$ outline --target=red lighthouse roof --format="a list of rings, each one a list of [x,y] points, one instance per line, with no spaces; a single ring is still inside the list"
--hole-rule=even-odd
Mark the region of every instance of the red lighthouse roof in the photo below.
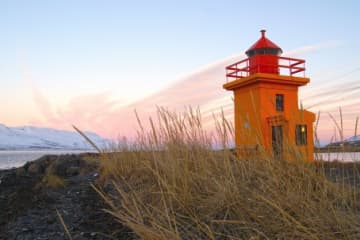
[[[275,49],[280,50],[280,53],[282,53],[282,52],[281,48],[271,41],[265,37],[265,34],[266,30],[261,30],[261,38],[248,49],[245,53],[248,55],[252,50],[259,49]]]
[[[282,49],[274,43],[265,37],[265,30],[261,30],[261,38],[246,51],[247,58],[240,61],[234,63],[226,67],[226,75],[227,79],[235,82],[242,78],[246,78],[258,73],[262,74],[263,73],[275,75],[283,75],[287,75],[292,77],[299,73],[303,73],[304,78],[305,76],[305,60],[286,57],[281,57]],[[286,69],[289,72],[286,74]]]

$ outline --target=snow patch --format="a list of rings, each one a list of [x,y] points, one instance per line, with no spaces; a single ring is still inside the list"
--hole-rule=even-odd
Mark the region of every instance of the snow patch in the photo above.
[[[345,142],[355,142],[360,141],[360,135],[356,135],[356,136],[351,137],[345,140]]]
[[[49,128],[43,128],[31,126],[13,127],[8,127],[4,124],[0,124],[0,150],[15,150],[38,149],[54,149],[89,150],[93,150],[93,147],[78,133],[74,131],[57,130]],[[101,137],[95,133],[91,132],[85,132],[88,138],[92,140],[99,148],[106,148],[110,144],[110,140]]]

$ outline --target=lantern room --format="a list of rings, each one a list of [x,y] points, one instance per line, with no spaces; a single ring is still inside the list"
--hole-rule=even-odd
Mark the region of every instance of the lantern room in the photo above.
[[[261,30],[261,38],[252,46],[245,52],[249,59],[249,66],[251,74],[259,72],[268,73],[272,73],[279,74],[278,60],[277,56],[280,56],[282,52],[282,49],[265,37],[265,30]]]
[[[234,95],[235,140],[238,152],[252,152],[260,146],[276,158],[291,158],[290,149],[295,149],[302,154],[305,159],[313,160],[313,124],[316,116],[312,113],[299,107],[298,98],[298,87],[306,85],[311,80],[305,76],[305,60],[286,57],[281,56],[283,50],[265,36],[265,30],[261,30],[261,35],[259,40],[257,41],[245,52],[248,58],[239,61],[226,67],[226,74],[227,82],[222,86],[227,90],[233,91]]]

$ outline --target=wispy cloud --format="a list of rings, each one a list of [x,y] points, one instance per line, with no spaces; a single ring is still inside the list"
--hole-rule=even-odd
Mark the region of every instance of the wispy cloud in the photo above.
[[[47,99],[36,86],[31,79],[27,77],[32,86],[33,98],[42,114],[42,121],[48,125],[54,127],[68,128],[72,123],[83,129],[92,130],[109,137],[115,137],[119,134],[129,136],[133,135],[137,124],[134,112],[136,110],[145,124],[149,117],[156,117],[156,107],[161,106],[166,107],[172,110],[181,111],[188,106],[196,107],[200,107],[203,114],[203,119],[206,125],[212,121],[213,113],[218,113],[223,110],[228,119],[232,120],[233,116],[233,108],[232,93],[221,88],[225,81],[225,66],[237,61],[245,57],[242,53],[234,56],[228,57],[221,60],[205,66],[179,78],[175,83],[151,95],[127,105],[121,105],[120,102],[111,100],[111,93],[102,93],[77,97],[72,99],[66,104],[62,106],[52,106]],[[359,94],[359,90],[350,87],[345,83],[339,83],[335,91],[333,87],[318,89],[319,92],[311,94],[304,93],[304,105],[309,107],[316,112],[323,107],[325,110],[332,110],[329,106],[333,106],[335,102],[339,102],[342,98],[346,97],[347,101],[345,105],[344,112],[349,111],[358,111],[357,104],[359,99],[356,94]],[[304,47],[290,51],[286,55],[295,56],[320,50],[324,48],[336,47],[339,43],[332,43],[318,44]],[[342,95],[336,95],[340,89],[342,89]],[[325,135],[325,130],[321,129],[321,134]],[[325,123],[327,120],[320,119]]]
[[[54,117],[54,113],[52,110],[51,103],[49,102],[47,97],[40,91],[32,77],[32,75],[28,67],[24,64],[22,64],[22,71],[23,77],[28,85],[30,87],[33,99],[34,102],[39,109],[40,113],[44,119],[53,119]]]
[[[324,49],[335,48],[341,46],[343,43],[339,41],[327,41],[329,42],[325,42],[316,44],[307,45],[284,53],[284,55],[291,57],[298,57],[298,56],[314,52]]]

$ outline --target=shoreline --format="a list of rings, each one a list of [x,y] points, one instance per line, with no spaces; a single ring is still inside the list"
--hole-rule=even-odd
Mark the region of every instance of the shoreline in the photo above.
[[[52,150],[48,149],[44,150],[26,150],[22,149],[24,150],[0,150],[0,170],[6,169],[10,169],[19,167],[23,166],[27,162],[34,161],[46,155],[57,155],[74,154],[91,153],[95,153],[95,151],[83,150]]]
[[[47,155],[27,163],[21,167],[4,170],[0,170],[0,239],[51,239],[58,240],[67,238],[56,211],[60,213],[73,239],[81,240],[90,239],[129,239],[139,239],[128,229],[115,220],[113,216],[103,211],[109,207],[91,185],[99,186],[105,193],[112,193],[113,189],[110,183],[105,185],[100,177],[99,162],[99,153],[79,153],[81,154]],[[314,162],[314,166],[324,171],[330,181],[336,182],[346,177],[346,184],[355,185],[360,190],[360,176],[354,173],[360,172],[360,162],[323,162]],[[58,183],[51,177],[58,176],[63,182]]]
[[[314,148],[314,153],[329,153],[353,152],[360,152],[360,147],[350,146],[331,146],[329,147],[324,147]]]

